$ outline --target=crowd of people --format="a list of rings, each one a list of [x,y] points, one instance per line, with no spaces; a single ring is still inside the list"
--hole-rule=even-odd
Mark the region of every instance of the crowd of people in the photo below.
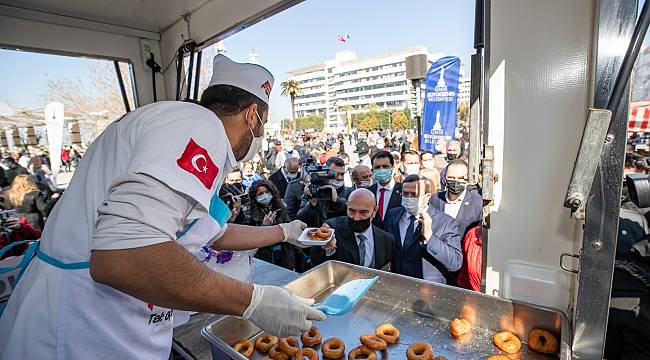
[[[47,218],[63,190],[56,187],[53,183],[49,152],[46,147],[27,146],[20,150],[14,149],[10,151],[5,148],[0,148],[2,156],[0,163],[0,185],[1,189],[0,198],[0,248],[15,242],[39,239]],[[79,150],[75,149],[71,146],[65,146],[61,151],[61,172],[72,172],[77,165],[81,157]],[[27,246],[20,246],[4,254],[3,258],[14,255],[19,255]]]
[[[334,251],[326,251],[321,248],[300,248],[284,243],[257,250],[255,257],[301,273],[327,260],[336,260],[397,273],[439,283],[454,285],[478,291],[481,285],[481,227],[483,203],[478,186],[468,184],[466,132],[460,130],[457,139],[437,142],[435,151],[418,151],[415,131],[357,133],[333,135],[304,131],[292,136],[269,135],[262,152],[227,175],[219,195],[231,206],[232,216],[229,222],[266,227],[299,219],[310,227],[320,227],[325,223],[335,230],[338,245]]]

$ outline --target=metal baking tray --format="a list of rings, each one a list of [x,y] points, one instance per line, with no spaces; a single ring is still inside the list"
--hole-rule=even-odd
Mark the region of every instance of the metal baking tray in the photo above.
[[[512,331],[525,343],[532,328],[542,328],[554,333],[560,341],[560,353],[554,356],[537,353],[531,350],[524,344],[519,354],[511,357],[518,359],[571,359],[571,343],[568,323],[565,315],[559,311],[519,302],[506,300],[467,290],[433,283],[413,278],[335,261],[329,261],[305,273],[285,286],[297,295],[321,301],[340,285],[351,280],[379,276],[379,280],[368,292],[352,311],[342,316],[330,316],[324,321],[314,323],[320,330],[324,340],[331,337],[339,337],[345,342],[346,352],[359,345],[359,335],[374,333],[375,328],[384,323],[391,323],[400,330],[400,342],[377,354],[382,358],[405,358],[406,349],[413,342],[426,341],[432,344],[436,356],[441,355],[449,359],[484,359],[490,355],[502,353],[492,343],[492,336],[499,331]],[[210,343],[214,359],[230,359],[246,360],[230,347],[242,339],[254,340],[263,333],[250,322],[230,316],[208,324],[202,329],[202,334]],[[452,338],[449,331],[450,323],[455,317],[464,317],[474,325],[471,334],[462,341]],[[255,351],[253,360],[267,357]]]

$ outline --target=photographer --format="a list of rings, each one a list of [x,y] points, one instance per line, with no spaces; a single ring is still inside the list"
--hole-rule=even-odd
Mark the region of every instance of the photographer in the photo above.
[[[314,156],[308,153],[301,156],[298,162],[300,170],[297,178],[288,182],[285,194],[283,199],[290,220],[295,220],[298,212],[301,208],[302,198],[304,192],[305,182],[309,175],[306,169],[309,164],[313,164],[316,160]]]
[[[308,183],[305,187],[301,207],[297,214],[297,218],[310,226],[320,226],[326,220],[336,217],[346,215],[347,209],[347,198],[353,189],[349,187],[344,187],[345,163],[341,158],[335,157],[330,157],[326,162],[326,166],[313,165],[307,167],[309,185]]]

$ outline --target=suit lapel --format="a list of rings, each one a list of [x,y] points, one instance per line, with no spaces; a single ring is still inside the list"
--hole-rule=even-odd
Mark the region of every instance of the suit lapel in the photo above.
[[[396,207],[401,206],[401,190],[402,192],[401,186],[397,186],[400,185],[396,183],[391,194],[391,196],[389,202],[389,208],[392,208]]]
[[[375,227],[372,228],[373,238],[374,249],[373,256],[373,264],[375,268],[379,268],[377,267],[378,265],[376,264],[382,264],[384,263],[379,261],[380,257],[379,256],[380,250],[383,254],[383,250],[379,244],[378,239],[378,235],[376,231]]]
[[[392,226],[393,231],[392,234],[395,239],[397,247],[401,249],[402,249],[406,248],[402,246],[401,236],[402,236],[400,227],[401,219],[405,210],[406,209],[402,208],[401,209],[396,219],[390,221],[395,221],[395,223],[393,227]],[[386,229],[390,228],[387,225]]]

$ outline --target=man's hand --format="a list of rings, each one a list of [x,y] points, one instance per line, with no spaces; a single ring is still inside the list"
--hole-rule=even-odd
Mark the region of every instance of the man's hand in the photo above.
[[[301,221],[295,220],[288,223],[280,224],[279,225],[284,235],[284,241],[289,243],[300,248],[304,248],[304,246],[297,240],[300,236],[307,225]]]
[[[332,239],[322,246],[325,251],[328,252],[336,248],[336,239],[335,235],[332,235]]]
[[[337,191],[335,190],[337,189],[330,185],[328,185],[325,187],[331,188],[331,193],[332,195],[331,200],[332,202],[336,202],[338,197]]]
[[[279,337],[294,336],[307,331],[312,327],[312,320],[322,321],[326,317],[322,312],[311,307],[314,302],[314,299],[304,299],[293,295],[287,290],[280,287],[260,285],[253,284],[254,288],[249,307],[247,308],[242,317],[249,320],[256,325],[262,330],[268,333]]]
[[[424,238],[425,243],[428,242],[431,237],[433,233],[432,228],[432,219],[430,215],[429,215],[427,211],[423,211],[420,215],[421,231],[422,234]]]
[[[304,189],[304,193],[309,197],[311,205],[314,207],[316,207],[318,203],[318,198],[312,195],[310,188],[309,190],[309,185],[307,184]]]

